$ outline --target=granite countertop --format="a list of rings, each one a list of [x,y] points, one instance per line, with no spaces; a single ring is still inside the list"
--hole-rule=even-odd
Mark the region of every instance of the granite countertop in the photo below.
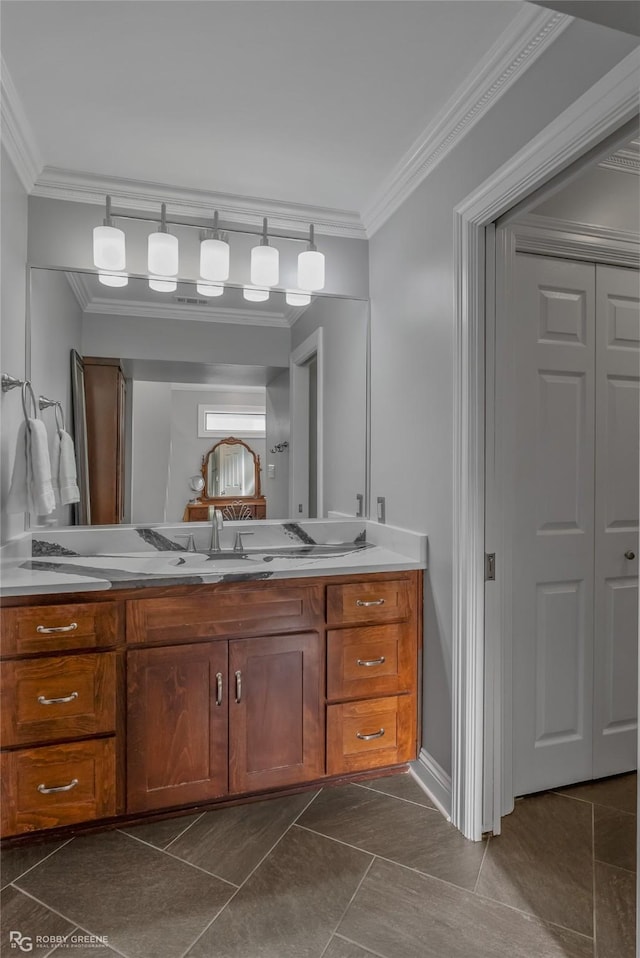
[[[363,520],[346,520],[309,520],[299,523],[264,521],[226,523],[221,536],[221,551],[208,552],[210,528],[206,523],[156,524],[150,526],[82,527],[34,531],[0,549],[0,596],[37,595],[269,579],[350,574],[426,568],[427,536]],[[233,550],[236,531],[243,533],[242,549]],[[199,551],[187,551],[187,544]]]

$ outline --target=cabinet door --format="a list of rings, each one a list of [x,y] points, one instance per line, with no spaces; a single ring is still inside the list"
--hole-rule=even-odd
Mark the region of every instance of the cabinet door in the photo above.
[[[225,641],[133,651],[128,652],[128,743],[127,747],[128,791],[127,811],[134,811],[182,805],[224,795],[227,790],[227,767],[228,763],[226,678],[227,672],[227,646]]]
[[[323,671],[321,667],[323,644],[319,634],[311,632],[231,641],[229,649],[230,792],[245,792],[311,780],[324,774],[324,740]]]

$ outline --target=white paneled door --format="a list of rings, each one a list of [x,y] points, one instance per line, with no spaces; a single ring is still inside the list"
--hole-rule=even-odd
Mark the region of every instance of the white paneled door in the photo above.
[[[513,756],[514,794],[518,795],[635,768],[635,732],[637,692],[638,377],[639,340],[638,281],[635,271],[518,253],[516,257],[512,321],[515,332],[515,495],[513,577]]]

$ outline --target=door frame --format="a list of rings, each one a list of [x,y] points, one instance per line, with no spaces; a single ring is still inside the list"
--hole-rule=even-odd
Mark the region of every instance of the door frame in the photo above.
[[[485,551],[495,551],[498,557],[492,609],[504,607],[502,577],[506,566],[500,530],[488,530],[485,544],[485,366],[486,300],[492,302],[496,290],[486,287],[487,245],[492,255],[492,231],[485,228],[519,203],[522,213],[542,200],[538,190],[553,191],[550,181],[561,176],[570,164],[576,165],[570,176],[577,175],[578,160],[588,164],[614,151],[621,141],[633,132],[628,128],[638,115],[637,88],[638,57],[633,51],[454,208],[455,341],[454,346],[454,437],[452,703],[452,776],[451,821],[469,839],[480,840],[483,830],[501,828],[497,811],[501,806],[503,759],[503,704],[501,691],[485,704],[485,663],[503,663],[501,629],[487,629],[485,642]]]
[[[308,429],[309,401],[308,397],[309,383],[309,372],[306,364],[315,356],[317,364],[316,429],[316,461],[317,465],[316,510],[318,518],[324,517],[324,505],[323,482],[324,474],[323,461],[324,437],[323,426],[324,394],[324,360],[323,327],[320,326],[301,343],[290,355],[290,437],[291,441],[289,463],[289,516],[295,518],[309,518],[304,512],[297,513],[297,505],[300,501],[300,491],[304,486],[304,497],[308,507],[309,450]]]

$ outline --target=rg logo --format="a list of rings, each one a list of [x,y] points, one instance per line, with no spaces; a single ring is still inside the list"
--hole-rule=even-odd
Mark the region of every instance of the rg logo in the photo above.
[[[24,952],[31,952],[33,949],[33,942],[31,938],[23,935],[18,931],[9,931],[9,940],[12,949],[18,948]]]

